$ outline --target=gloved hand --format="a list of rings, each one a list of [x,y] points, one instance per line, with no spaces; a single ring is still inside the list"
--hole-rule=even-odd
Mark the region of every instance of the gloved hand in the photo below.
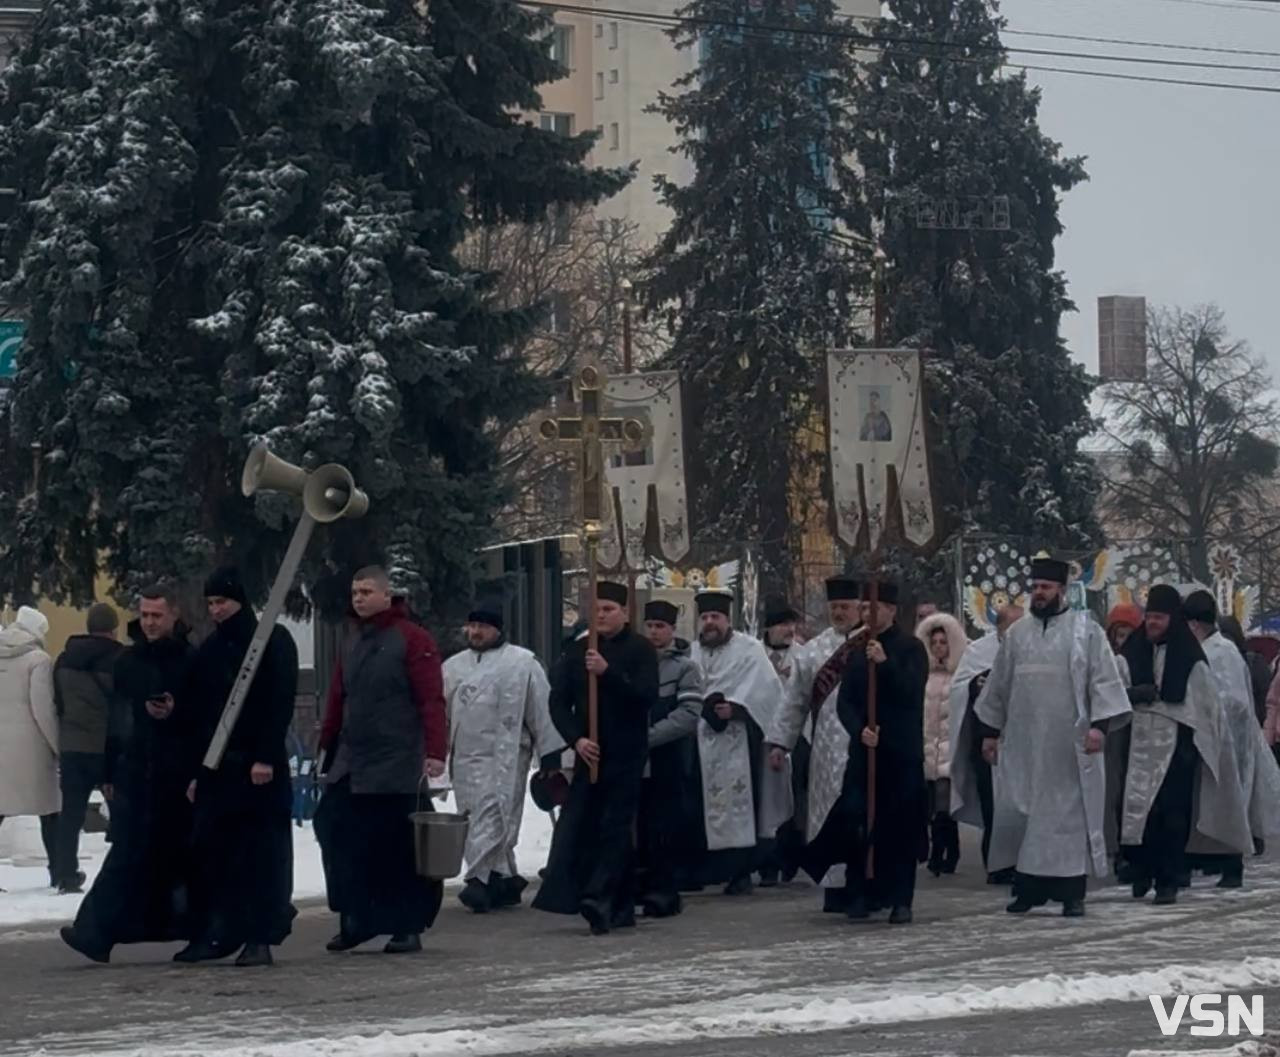
[[[1154,685],[1141,685],[1128,688],[1128,697],[1131,705],[1147,705],[1155,703],[1158,699],[1158,691]]]

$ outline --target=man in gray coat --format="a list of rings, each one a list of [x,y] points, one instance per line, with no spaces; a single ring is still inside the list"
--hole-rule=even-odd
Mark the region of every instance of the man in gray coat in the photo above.
[[[699,850],[698,832],[702,824],[697,748],[695,738],[703,703],[701,671],[690,657],[690,643],[675,636],[678,609],[669,602],[658,600],[647,603],[644,614],[646,635],[659,657],[659,695],[650,710],[649,769],[642,792],[639,828],[642,871],[639,902],[647,916],[662,917],[677,915],[681,909],[680,888]]]
[[[348,951],[380,935],[390,935],[386,954],[420,952],[422,932],[433,924],[442,902],[443,882],[426,880],[416,873],[413,827],[410,818],[422,779],[444,775],[447,740],[441,658],[430,633],[410,621],[405,604],[393,599],[386,571],[370,566],[355,573],[351,604],[358,620],[342,651],[331,684],[321,736],[322,770],[327,786],[313,825],[321,845],[330,908],[340,915],[340,932],[327,946],[333,952]],[[424,796],[422,810],[429,810],[430,799]]]

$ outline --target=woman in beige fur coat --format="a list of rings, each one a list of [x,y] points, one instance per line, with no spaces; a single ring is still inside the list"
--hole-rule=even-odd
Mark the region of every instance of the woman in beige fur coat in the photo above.
[[[51,658],[43,647],[49,621],[35,609],[20,607],[15,622],[0,632],[0,817],[40,816],[43,841],[49,858],[51,884],[55,882],[54,842],[60,799],[57,763],[58,724],[54,700]]]
[[[929,794],[931,820],[928,868],[934,877],[955,872],[960,857],[958,825],[950,814],[950,732],[949,701],[953,677],[968,642],[960,623],[949,614],[939,613],[928,617],[919,624],[916,633],[928,652],[930,664],[924,704],[924,765]]]

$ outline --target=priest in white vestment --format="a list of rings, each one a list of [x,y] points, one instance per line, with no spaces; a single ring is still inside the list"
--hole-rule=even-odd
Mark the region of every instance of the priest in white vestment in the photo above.
[[[770,766],[780,771],[786,765],[787,754],[795,749],[802,736],[807,736],[810,748],[804,836],[806,843],[815,839],[842,793],[851,739],[839,719],[837,705],[841,677],[853,654],[842,648],[862,625],[861,584],[848,576],[829,577],[825,585],[831,626],[794,652],[791,671],[782,705],[766,737],[771,746]],[[846,899],[844,866],[835,866],[823,880],[825,912],[844,913]]]
[[[1280,812],[1280,769],[1266,744],[1253,707],[1252,688],[1248,664],[1237,645],[1219,631],[1216,600],[1208,591],[1200,590],[1188,595],[1183,606],[1185,616],[1205,655],[1217,689],[1229,746],[1235,760],[1242,797],[1248,805],[1251,834],[1256,844],[1277,836],[1277,816]],[[1206,846],[1194,837],[1188,848],[1191,866],[1213,873],[1221,872],[1219,888],[1239,888],[1243,885],[1244,857],[1239,853],[1226,853]]]
[[[1006,909],[1021,914],[1050,901],[1062,902],[1064,917],[1083,917],[1087,876],[1103,877],[1109,872],[1104,829],[1105,776],[1103,750],[1107,730],[1128,721],[1131,707],[1103,629],[1086,613],[1071,610],[1064,599],[1069,568],[1065,562],[1044,558],[1034,560],[1031,573],[1031,614],[1013,625],[999,649],[992,672],[975,706],[975,732],[983,737],[983,755],[998,773],[988,869],[1015,868],[1014,899]]]
[[[725,895],[745,894],[752,890],[752,871],[766,865],[777,828],[792,814],[790,773],[769,768],[763,733],[772,726],[783,695],[783,686],[760,640],[733,631],[730,625],[731,595],[707,590],[696,597],[700,634],[690,653],[703,675],[704,706],[697,733],[707,855],[703,864],[701,880],[712,883],[726,882]]]
[[[1187,846],[1217,854],[1243,854],[1252,850],[1248,812],[1218,690],[1203,650],[1186,621],[1181,596],[1173,586],[1157,584],[1149,592],[1143,627],[1129,637],[1120,651],[1126,664],[1133,715],[1121,821],[1121,848],[1131,873],[1133,898],[1142,898],[1155,886],[1155,905],[1175,905],[1179,886],[1185,882]]]
[[[527,882],[518,873],[515,856],[525,797],[525,789],[533,759],[556,756],[564,749],[564,741],[553,725],[548,707],[549,684],[539,660],[528,650],[508,643],[504,638],[502,607],[499,600],[480,601],[469,615],[465,628],[469,649],[450,658],[442,667],[451,738],[450,766],[458,810],[471,816],[465,851],[465,885],[458,898],[475,913],[518,904]]]

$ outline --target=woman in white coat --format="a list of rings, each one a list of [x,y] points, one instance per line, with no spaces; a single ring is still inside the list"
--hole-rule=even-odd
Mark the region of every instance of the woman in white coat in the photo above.
[[[57,764],[57,721],[52,678],[52,660],[43,648],[49,620],[32,608],[21,607],[14,623],[0,632],[0,822],[9,816],[39,816],[52,884],[56,883],[57,872],[54,860],[55,841],[60,798]]]
[[[950,815],[950,695],[955,671],[969,643],[959,622],[948,614],[938,613],[925,618],[918,626],[916,634],[927,650],[930,664],[925,696],[923,729],[925,775],[930,795],[930,849],[928,868],[934,876],[954,873],[960,857],[958,824]]]

